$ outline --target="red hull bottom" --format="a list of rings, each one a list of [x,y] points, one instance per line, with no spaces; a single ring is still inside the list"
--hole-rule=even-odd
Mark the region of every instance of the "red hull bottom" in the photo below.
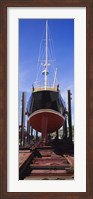
[[[29,123],[33,128],[39,132],[42,132],[42,134],[52,133],[52,132],[56,131],[62,126],[64,122],[64,118],[61,114],[56,111],[54,111],[50,109],[43,109],[36,111],[32,114],[30,115],[28,119]]]

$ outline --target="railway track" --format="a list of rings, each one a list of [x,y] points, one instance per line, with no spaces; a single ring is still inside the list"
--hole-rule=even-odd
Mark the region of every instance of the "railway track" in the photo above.
[[[73,179],[74,177],[74,159],[73,155],[69,154],[65,154],[57,153],[55,150],[55,148],[48,146],[37,146],[35,147],[29,151],[28,152],[30,153],[29,156],[24,163],[20,166],[19,171],[19,179],[22,180],[58,180]]]

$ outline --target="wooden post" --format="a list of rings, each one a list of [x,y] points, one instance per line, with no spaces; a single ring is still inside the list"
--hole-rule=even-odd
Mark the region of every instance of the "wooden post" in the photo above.
[[[72,123],[71,110],[71,95],[72,95],[69,89],[68,92],[68,117],[69,131],[69,139],[72,143]]]
[[[38,140],[38,131],[36,131],[36,140]]]
[[[28,120],[27,122],[27,140],[28,144],[30,140],[30,126]]]
[[[67,122],[65,117],[65,121],[63,126],[63,130],[64,138],[67,139]]]
[[[56,137],[58,140],[59,135],[58,130],[56,132]]]
[[[22,146],[24,146],[25,142],[24,132],[25,120],[25,92],[23,92],[22,95],[22,118],[21,122],[22,126]]]

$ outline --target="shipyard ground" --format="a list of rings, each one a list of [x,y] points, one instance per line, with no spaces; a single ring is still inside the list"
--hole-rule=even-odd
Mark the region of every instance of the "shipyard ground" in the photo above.
[[[42,144],[37,142],[32,147],[24,148],[21,147],[19,151],[19,180],[67,180],[73,180],[74,178],[74,146],[72,142],[66,141],[66,143],[62,141],[58,140],[56,143],[56,141],[51,145],[53,146],[42,146]]]

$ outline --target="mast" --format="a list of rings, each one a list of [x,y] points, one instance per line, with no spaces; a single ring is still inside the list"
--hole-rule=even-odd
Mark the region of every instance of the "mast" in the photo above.
[[[46,69],[48,66],[48,20],[46,20]]]
[[[48,76],[47,72],[48,64],[48,21],[46,19],[46,55],[45,68],[45,88],[46,88],[48,81],[47,74]]]
[[[48,58],[48,20],[46,20],[46,43],[45,46],[46,44],[45,48],[46,52],[45,57],[45,62],[44,66],[45,68],[43,72],[42,72],[44,75],[44,84],[45,90],[48,85],[48,65],[49,67]]]

